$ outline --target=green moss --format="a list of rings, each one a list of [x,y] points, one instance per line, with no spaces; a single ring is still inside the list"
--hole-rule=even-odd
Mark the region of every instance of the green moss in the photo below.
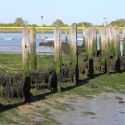
[[[61,65],[59,60],[57,63],[56,61],[56,73],[59,74],[60,72],[60,67]]]
[[[95,55],[97,52],[97,45],[96,41],[97,40],[93,41],[92,49],[92,53],[93,53],[95,57],[97,55]]]
[[[0,85],[0,97],[3,97],[3,93],[4,87],[3,89],[2,85]]]
[[[37,70],[37,61],[36,52],[32,53],[30,55],[31,66],[31,69],[36,70]]]
[[[68,38],[66,33],[65,40],[65,42],[68,43]]]
[[[29,71],[29,64],[28,63],[24,66],[23,73],[23,78],[26,79],[24,78],[30,76]]]

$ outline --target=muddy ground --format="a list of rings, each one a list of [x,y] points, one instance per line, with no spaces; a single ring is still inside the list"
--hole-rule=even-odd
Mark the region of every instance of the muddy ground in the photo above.
[[[7,118],[13,120],[12,125],[42,125],[71,125],[125,125],[125,94],[115,93],[102,93],[98,95],[86,96],[82,96],[77,94],[69,95],[65,94],[65,92],[59,96],[60,95],[56,94],[51,95],[40,98],[32,97],[32,102],[28,104],[24,104],[20,105],[15,108],[11,108],[1,113],[0,120],[2,117],[2,115],[6,115]],[[0,125],[6,125],[6,122],[1,121]]]

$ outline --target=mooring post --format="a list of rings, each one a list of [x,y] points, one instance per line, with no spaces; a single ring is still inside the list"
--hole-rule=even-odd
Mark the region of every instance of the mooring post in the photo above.
[[[36,31],[33,25],[32,24],[30,31],[30,55],[31,65],[31,69],[36,70],[37,70],[37,65],[36,52]]]
[[[65,32],[65,42],[68,43],[68,37],[66,29]]]
[[[125,27],[124,25],[123,32],[123,54],[125,57]]]
[[[78,64],[78,56],[77,41],[77,29],[76,25],[72,25],[70,31],[70,60],[72,64],[71,68],[72,72],[74,69],[75,75],[75,80],[77,86],[78,84],[79,77]]]
[[[58,93],[61,93],[61,83],[60,76],[61,78],[60,73],[60,68],[62,64],[62,49],[61,36],[61,32],[57,24],[56,26],[55,24],[54,29],[54,45],[55,55],[55,59],[56,71],[58,78],[57,89],[58,87]]]
[[[92,51],[93,57],[97,57],[97,36],[96,27],[94,25],[92,28],[93,41],[92,45],[93,43],[92,47]]]
[[[24,85],[24,92],[25,102],[29,102],[30,100],[30,84],[29,69],[29,56],[28,41],[28,28],[25,26],[22,30],[22,63],[23,75],[23,79],[25,84]]]
[[[93,37],[94,35],[93,35],[93,29],[89,29],[89,32],[88,32],[88,60],[89,60],[89,77],[93,77],[93,73],[94,73],[94,66],[93,66],[94,64],[93,64],[93,51],[95,51],[95,48],[94,47],[96,46],[93,47],[93,43],[94,42],[93,39],[94,37]],[[94,49],[93,49],[94,48]]]
[[[112,30],[113,30],[113,36],[114,42],[114,46],[115,60],[116,60],[115,64],[115,68],[119,73],[121,69],[120,66],[121,68],[120,63],[120,58],[121,54],[120,49],[120,30],[118,26],[116,26],[118,25],[114,26]]]
[[[83,57],[83,65],[85,73],[85,77],[87,77],[89,73],[89,69],[88,56],[88,41],[89,33],[89,29],[84,26],[83,31],[83,45],[85,52],[84,50]]]
[[[100,34],[101,38],[101,42],[102,56],[102,60],[103,58],[102,62],[102,66],[105,67],[105,73],[109,73],[109,59],[108,46],[108,29],[107,31],[106,27],[105,27],[101,29]]]

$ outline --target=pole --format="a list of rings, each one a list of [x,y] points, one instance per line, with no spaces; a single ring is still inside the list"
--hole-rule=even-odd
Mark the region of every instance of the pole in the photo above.
[[[41,16],[42,22],[42,43],[43,41],[43,16]]]

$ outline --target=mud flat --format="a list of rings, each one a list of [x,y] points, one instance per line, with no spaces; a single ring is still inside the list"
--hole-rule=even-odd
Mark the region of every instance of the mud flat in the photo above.
[[[79,97],[76,96],[76,99],[73,103],[70,98],[68,101],[67,99],[62,101],[65,101],[62,103],[66,103],[71,105],[73,110],[68,109],[68,111],[67,112],[61,111],[63,112],[57,112],[53,113],[54,115],[54,119],[58,121],[64,125],[101,125],[123,125],[125,124],[124,120],[125,116],[125,94],[113,93],[102,93],[104,94],[95,95],[90,99]]]
[[[1,122],[0,125],[6,124],[8,119],[9,123],[8,124],[12,124],[29,125],[49,125],[47,124],[56,125],[106,125],[125,125],[124,118],[125,120],[125,94],[117,93],[103,93],[96,95],[91,95],[93,96],[88,95],[83,97],[77,94],[75,94],[69,95],[64,92],[65,93],[61,95],[55,94],[51,95],[41,98],[32,97],[32,101],[30,104],[26,104],[18,106],[15,108],[4,111],[1,113],[0,118]],[[6,117],[5,121],[1,118],[5,116],[7,116]]]

